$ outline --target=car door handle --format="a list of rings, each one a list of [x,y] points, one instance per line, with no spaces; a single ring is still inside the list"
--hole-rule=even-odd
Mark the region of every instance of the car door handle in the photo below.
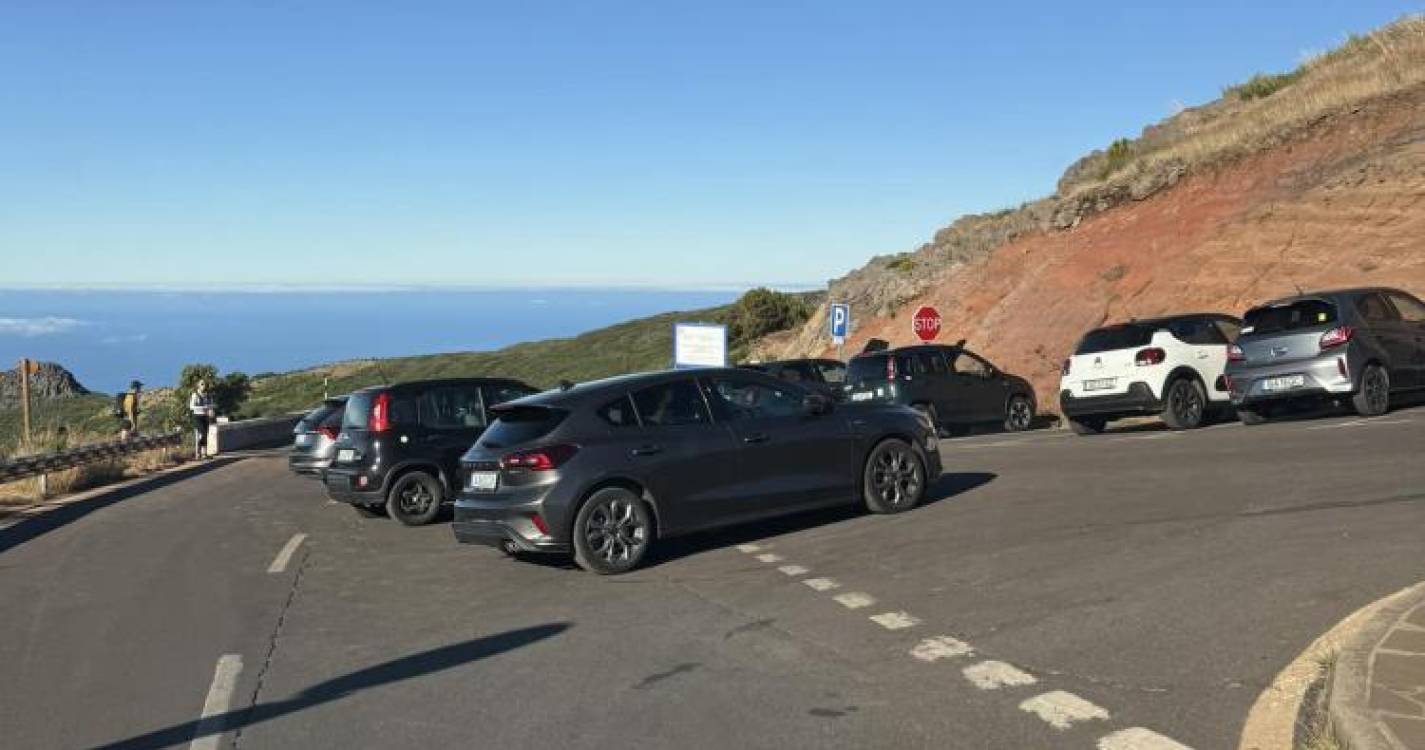
[[[765,433],[758,433],[754,434],[748,435],[743,438],[743,442],[747,444],[755,444],[768,442],[770,440],[770,436]]]
[[[634,456],[651,456],[656,455],[662,452],[663,448],[658,445],[649,444],[637,447],[632,449],[630,453]]]

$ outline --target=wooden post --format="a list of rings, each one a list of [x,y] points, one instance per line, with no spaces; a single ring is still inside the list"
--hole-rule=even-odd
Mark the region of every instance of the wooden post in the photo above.
[[[20,398],[22,413],[22,438],[27,451],[31,446],[31,413],[29,377],[31,367],[29,358],[22,358],[19,363]]]

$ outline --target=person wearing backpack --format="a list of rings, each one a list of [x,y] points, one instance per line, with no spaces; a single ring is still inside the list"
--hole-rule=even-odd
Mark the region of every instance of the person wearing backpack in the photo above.
[[[194,449],[194,459],[207,458],[207,437],[210,423],[215,413],[213,402],[207,392],[206,381],[198,380],[190,397],[188,407],[191,414],[195,440]]]
[[[133,380],[129,389],[123,396],[120,404],[127,435],[139,435],[140,402],[142,383],[137,380]]]

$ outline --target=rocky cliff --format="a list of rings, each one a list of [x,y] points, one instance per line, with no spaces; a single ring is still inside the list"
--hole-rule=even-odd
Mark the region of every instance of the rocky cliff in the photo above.
[[[89,393],[68,370],[57,364],[45,362],[39,364],[39,371],[30,376],[31,397],[36,401],[57,399]],[[0,372],[0,408],[13,408],[19,405],[21,390],[17,369],[10,369]]]

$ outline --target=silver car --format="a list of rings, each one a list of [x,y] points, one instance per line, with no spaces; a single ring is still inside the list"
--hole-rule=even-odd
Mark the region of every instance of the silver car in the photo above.
[[[322,404],[305,415],[294,428],[294,443],[289,458],[289,467],[298,474],[317,475],[330,466],[335,453],[335,442],[340,430],[347,396],[326,399]]]
[[[1271,302],[1248,311],[1236,345],[1230,346],[1226,371],[1232,401],[1245,424],[1261,424],[1288,403],[1309,400],[1347,402],[1362,416],[1382,415],[1389,410],[1393,395],[1425,386],[1425,303],[1405,292],[1388,288],[1360,288],[1304,294]]]

